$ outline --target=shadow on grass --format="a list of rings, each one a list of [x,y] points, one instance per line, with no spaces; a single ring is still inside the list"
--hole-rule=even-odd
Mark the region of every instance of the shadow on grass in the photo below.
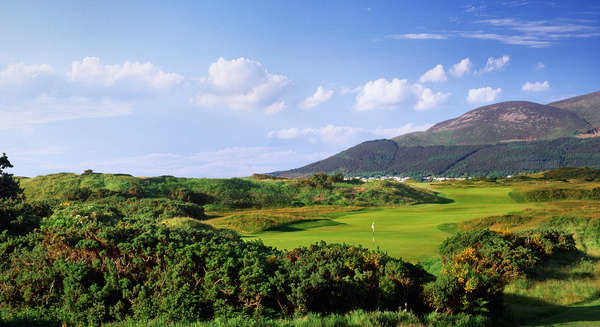
[[[275,227],[267,230],[269,231],[290,232],[304,231],[310,229],[324,227],[330,227],[334,226],[345,225],[344,223],[337,222],[329,219],[316,219],[312,220],[305,220],[284,225]]]
[[[586,305],[584,303],[571,306],[562,306],[549,303],[536,298],[517,295],[507,294],[503,297],[507,305],[507,311],[502,319],[500,325],[507,326],[545,326],[557,324],[572,323],[597,322],[600,326],[600,305]],[[596,299],[600,298],[600,291],[593,297]]]
[[[595,275],[591,272],[565,271],[585,261],[595,264],[600,260],[600,258],[589,255],[581,251],[566,253],[559,253],[552,256],[541,266],[532,271],[527,274],[528,278],[538,281],[543,281],[555,279],[556,280],[561,280],[572,279],[579,280],[593,277]]]

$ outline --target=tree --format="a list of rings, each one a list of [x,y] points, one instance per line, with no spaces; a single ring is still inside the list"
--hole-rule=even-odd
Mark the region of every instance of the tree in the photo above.
[[[0,199],[17,199],[22,195],[23,191],[20,187],[18,182],[13,176],[13,174],[10,174],[3,171],[7,168],[13,168],[13,166],[8,159],[4,152],[0,159]]]

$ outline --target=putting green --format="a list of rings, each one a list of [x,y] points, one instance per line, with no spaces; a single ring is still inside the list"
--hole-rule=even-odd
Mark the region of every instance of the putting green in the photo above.
[[[513,189],[508,187],[469,187],[463,188],[429,185],[418,185],[440,192],[442,196],[455,201],[448,204],[427,204],[371,210],[345,215],[332,219],[296,223],[276,231],[269,231],[246,236],[251,239],[258,238],[268,245],[283,249],[291,249],[296,247],[309,245],[321,240],[331,243],[344,243],[360,245],[373,249],[378,248],[395,257],[401,257],[411,260],[420,260],[438,255],[439,244],[450,235],[445,229],[441,224],[451,224],[479,217],[505,214],[519,211],[537,205],[530,203],[518,203],[511,199],[508,194]],[[375,226],[374,239],[370,228],[373,221]],[[451,229],[452,225],[445,225]]]

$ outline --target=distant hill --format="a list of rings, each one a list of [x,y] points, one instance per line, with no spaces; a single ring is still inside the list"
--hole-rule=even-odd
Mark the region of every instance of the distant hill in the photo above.
[[[271,173],[276,176],[291,177],[309,176],[317,172],[334,173],[341,172],[349,176],[395,175],[418,177],[433,175],[450,177],[483,176],[498,176],[515,175],[519,173],[529,173],[569,166],[574,167],[587,167],[600,169],[600,138],[579,139],[575,138],[563,138],[555,140],[528,142],[510,142],[491,145],[443,146],[396,146],[393,157],[383,156],[381,150],[394,144],[389,140],[368,141],[325,159],[300,168]],[[355,153],[360,153],[359,157],[353,157]]]
[[[600,91],[567,99],[550,103],[549,105],[576,113],[579,116],[588,122],[593,127],[600,128]]]
[[[600,168],[600,124],[600,91],[544,105],[523,101],[504,102],[481,107],[470,111],[456,118],[439,123],[424,132],[411,133],[388,140],[367,141],[325,159],[300,168],[271,173],[276,176],[295,177],[305,176],[320,172],[332,173],[339,172],[354,176],[399,175],[419,177],[429,175],[459,176],[504,175],[545,170],[567,166]]]
[[[401,146],[430,145],[460,145],[493,144],[505,142],[520,141],[546,140],[572,136],[578,133],[583,133],[591,129],[592,125],[573,112],[546,105],[523,101],[513,101],[494,104],[475,109],[464,114],[459,117],[436,124],[425,132],[406,134],[393,139]]]

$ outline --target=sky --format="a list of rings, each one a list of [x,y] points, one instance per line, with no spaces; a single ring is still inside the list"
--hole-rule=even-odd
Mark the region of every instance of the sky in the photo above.
[[[82,172],[87,169],[108,173],[128,173],[136,176],[231,177],[296,168],[327,157],[366,140],[390,138],[429,127],[483,105],[502,101],[523,100],[545,103],[600,90],[600,2],[596,1],[356,1],[272,1],[0,1],[0,152],[5,152],[15,167],[8,172],[28,177],[59,172]]]

